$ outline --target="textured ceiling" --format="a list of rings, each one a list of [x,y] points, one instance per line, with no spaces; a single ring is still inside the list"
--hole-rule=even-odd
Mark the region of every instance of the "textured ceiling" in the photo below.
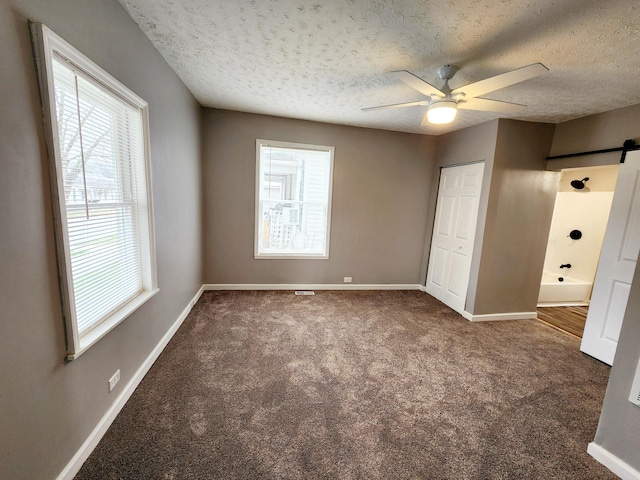
[[[418,106],[382,111],[361,112],[363,107],[421,100],[425,98],[388,73],[394,70],[408,70],[438,87],[442,85],[435,71],[444,64],[455,64],[461,68],[449,85],[453,88],[539,61],[551,69],[548,74],[487,94],[483,97],[529,105],[525,111],[503,117],[555,123],[640,102],[640,0],[144,0],[119,0],[203,106],[341,124],[420,133],[439,134],[495,119],[499,114],[462,110],[452,125],[420,127],[427,107]]]

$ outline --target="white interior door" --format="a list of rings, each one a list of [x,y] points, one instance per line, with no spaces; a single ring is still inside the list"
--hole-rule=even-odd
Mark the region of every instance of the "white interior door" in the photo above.
[[[459,313],[464,312],[478,212],[484,166],[484,162],[443,168],[441,172],[427,276],[426,291]]]
[[[640,248],[640,151],[628,152],[625,162],[620,167],[609,219],[599,262],[581,346],[582,351],[612,366],[631,284]]]

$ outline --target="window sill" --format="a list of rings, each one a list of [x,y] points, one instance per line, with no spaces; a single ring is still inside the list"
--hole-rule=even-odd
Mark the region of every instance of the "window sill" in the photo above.
[[[67,354],[67,362],[76,359],[83,353],[107,334],[119,324],[155,295],[160,290],[157,288],[153,290],[144,292],[126,304],[112,315],[108,318],[82,336],[79,342],[79,349],[75,352]]]
[[[302,259],[307,260],[325,260],[329,258],[329,255],[316,254],[312,254],[306,255],[297,253],[297,254],[286,255],[278,254],[264,254],[254,255],[254,259],[260,260],[269,259],[274,259],[287,260],[289,259],[294,260],[298,260]]]

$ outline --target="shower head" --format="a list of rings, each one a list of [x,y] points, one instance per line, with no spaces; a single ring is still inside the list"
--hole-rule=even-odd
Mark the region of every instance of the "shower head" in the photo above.
[[[581,180],[575,180],[571,181],[571,186],[575,189],[580,190],[584,188],[585,186],[585,182],[589,180],[589,177],[586,177]]]

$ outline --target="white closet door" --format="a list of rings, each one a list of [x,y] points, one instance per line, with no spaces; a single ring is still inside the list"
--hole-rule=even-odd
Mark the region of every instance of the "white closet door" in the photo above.
[[[464,312],[478,212],[484,166],[484,162],[465,165],[442,168],[440,179],[428,269],[426,287],[427,292],[460,313]]]
[[[581,346],[582,351],[612,366],[633,276],[640,249],[640,151],[634,151],[627,154],[625,163],[621,164],[604,241],[599,262]]]

